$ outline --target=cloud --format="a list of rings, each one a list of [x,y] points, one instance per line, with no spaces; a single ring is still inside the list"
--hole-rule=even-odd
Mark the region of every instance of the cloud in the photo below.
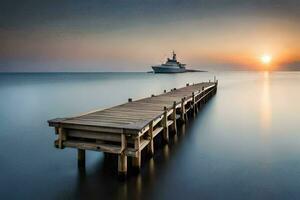
[[[282,67],[280,67],[281,70],[296,71],[300,71],[300,59],[299,61],[295,61],[290,63],[284,64],[283,63]]]

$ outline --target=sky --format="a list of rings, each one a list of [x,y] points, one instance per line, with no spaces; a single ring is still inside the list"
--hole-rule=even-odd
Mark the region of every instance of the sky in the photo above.
[[[208,70],[255,70],[270,69],[283,70],[300,69],[300,0],[294,0],[192,0],[89,0],[22,0],[1,0],[0,13],[0,72],[40,72],[81,71],[149,71],[151,65],[160,64],[170,57],[173,50],[177,53],[179,61],[186,63],[189,68]],[[270,55],[273,60],[267,65],[261,63],[261,57],[264,53]]]

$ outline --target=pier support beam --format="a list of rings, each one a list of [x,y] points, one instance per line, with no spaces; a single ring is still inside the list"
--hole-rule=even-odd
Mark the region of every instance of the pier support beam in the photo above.
[[[78,160],[78,167],[85,167],[85,150],[81,149],[79,149],[77,150]]]

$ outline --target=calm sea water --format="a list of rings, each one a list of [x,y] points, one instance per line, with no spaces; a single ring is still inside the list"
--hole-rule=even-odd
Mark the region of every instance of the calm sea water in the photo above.
[[[216,73],[190,73],[171,75],[157,75],[145,73],[96,73],[26,74],[0,74],[0,191],[1,199],[123,199],[289,199],[300,199],[300,72],[218,72]],[[105,108],[125,102],[130,97],[135,99],[161,93],[165,89],[184,86],[186,82],[200,82],[212,79],[215,74],[219,80],[218,92],[192,122],[181,128],[179,137],[173,137],[169,146],[156,145],[154,159],[144,158],[141,174],[135,175],[130,172],[127,182],[118,181],[116,174],[116,157],[106,158],[100,152],[87,152],[87,162],[85,171],[79,170],[77,166],[76,149],[57,150],[53,145],[55,137],[54,130],[48,126],[46,121],[52,118],[69,116],[96,109]]]

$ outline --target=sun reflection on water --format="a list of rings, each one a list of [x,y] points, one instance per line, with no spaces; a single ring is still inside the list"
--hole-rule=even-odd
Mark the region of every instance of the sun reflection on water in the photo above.
[[[261,119],[262,127],[265,131],[268,130],[271,124],[271,106],[270,91],[270,87],[269,89],[270,83],[270,75],[268,71],[266,71],[264,72],[263,81],[263,88],[261,98]]]

